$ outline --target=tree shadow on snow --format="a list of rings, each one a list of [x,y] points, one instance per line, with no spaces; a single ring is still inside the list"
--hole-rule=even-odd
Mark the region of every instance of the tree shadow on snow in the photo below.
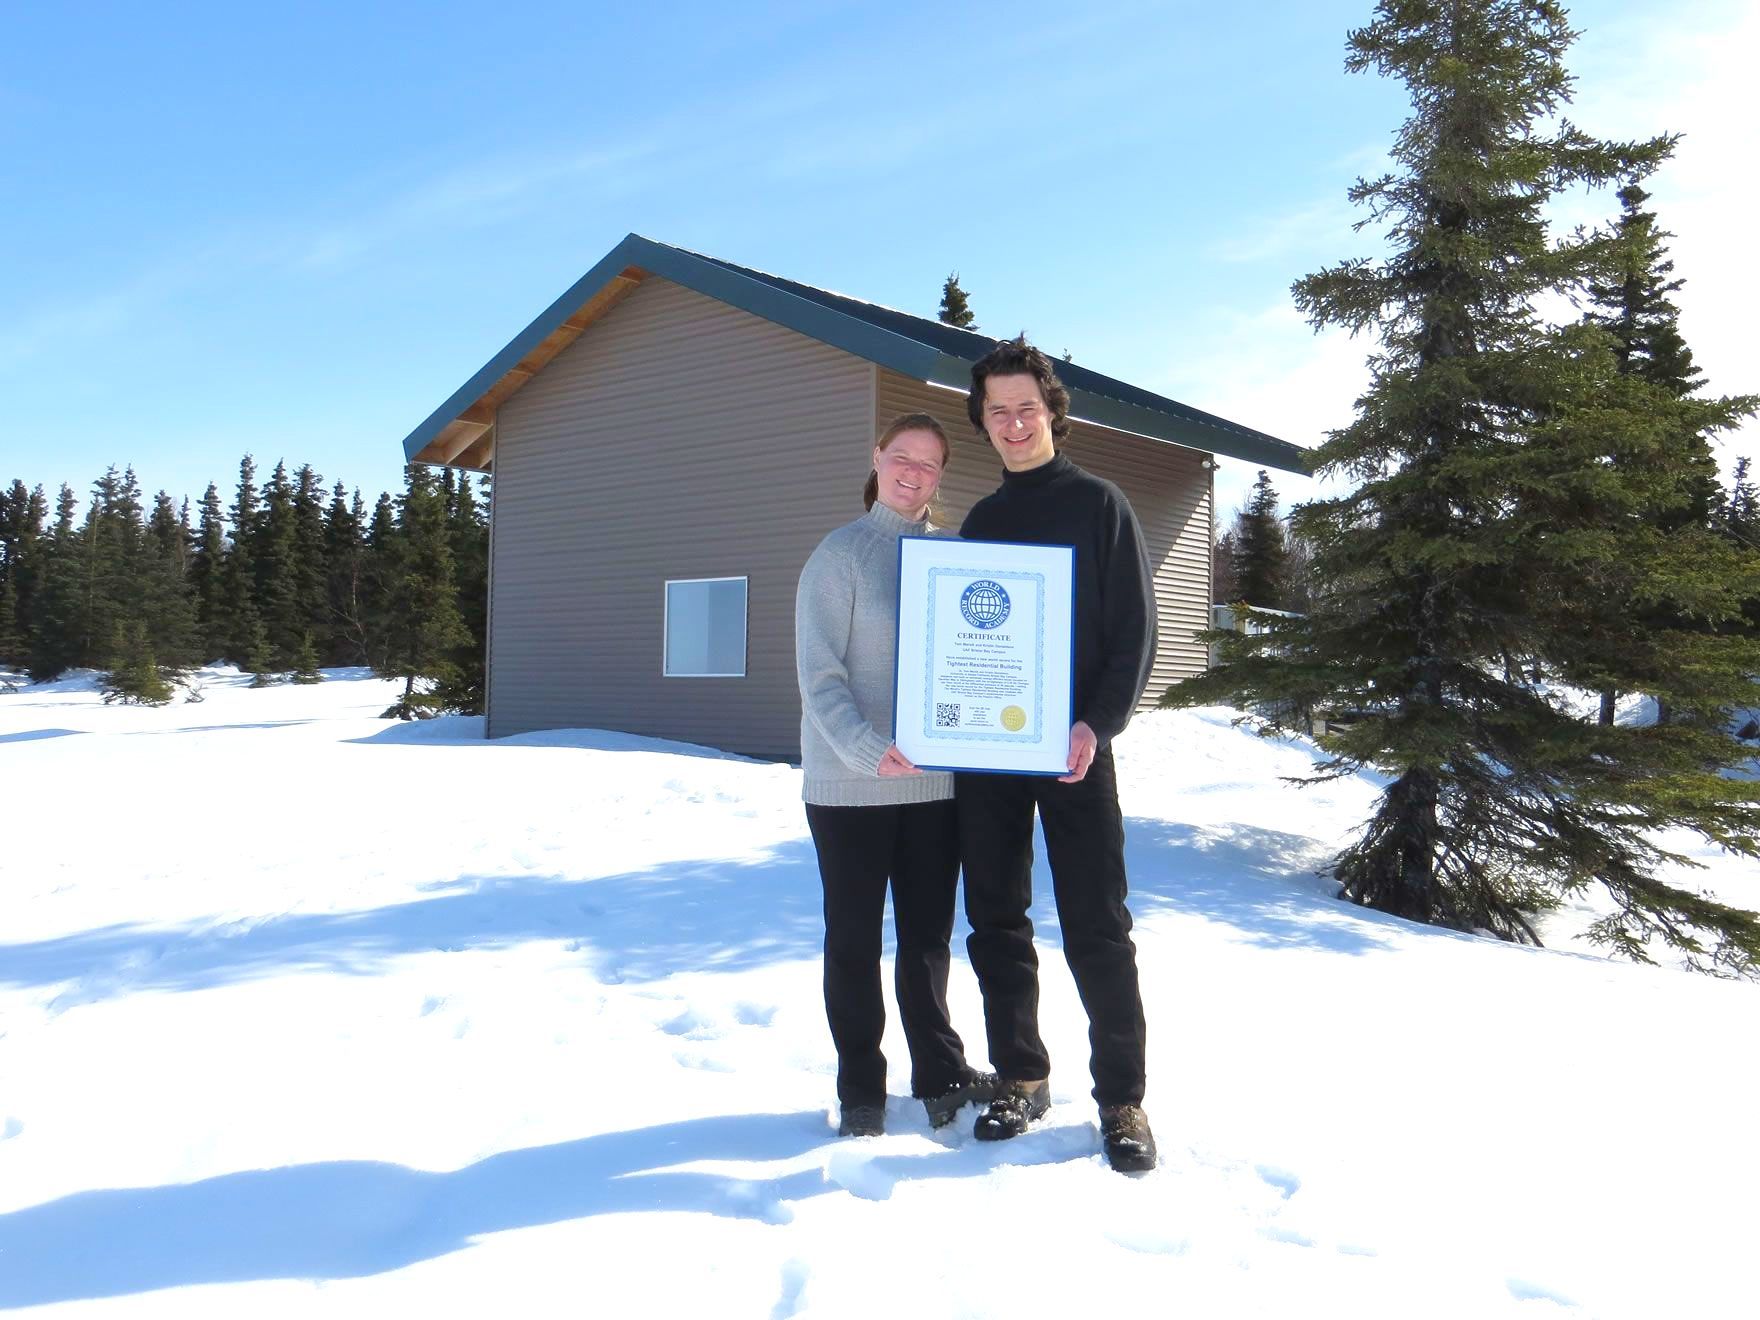
[[[195,990],[307,969],[369,976],[397,957],[509,947],[535,940],[561,940],[603,982],[651,981],[688,971],[739,971],[818,956],[822,941],[822,899],[812,842],[799,838],[752,858],[686,860],[604,877],[466,875],[441,881],[418,900],[357,912],[297,914],[178,928],[118,925],[37,942],[0,945],[0,985],[27,987],[69,983],[50,1007],[56,1011],[140,990]],[[1126,824],[1133,911],[1140,919],[1174,911],[1228,924],[1257,944],[1361,953],[1383,946],[1387,919],[1330,897],[1331,887],[1314,876],[1311,840],[1241,824],[1224,829],[1133,818]],[[1055,949],[1061,942],[1041,839],[1036,850],[1033,919],[1042,944]]]
[[[0,734],[0,744],[36,741],[71,736],[79,736],[87,731],[61,728],[45,728]]]
[[[183,1286],[285,1279],[343,1279],[382,1273],[463,1249],[488,1234],[609,1214],[649,1211],[688,1212],[782,1224],[793,1218],[787,1203],[840,1189],[818,1164],[767,1178],[748,1179],[679,1167],[701,1161],[797,1161],[832,1139],[822,1111],[701,1118],[500,1153],[456,1171],[434,1172],[369,1161],[336,1161],[230,1174],[184,1185],[89,1191],[0,1216],[0,1309],[127,1295]],[[920,1155],[864,1157],[882,1179],[979,1176],[994,1166],[988,1154],[953,1148]],[[1041,1155],[1069,1158],[1061,1148]]]
[[[40,942],[0,945],[0,985],[33,986],[72,982],[52,1006],[57,1010],[138,990],[193,990],[305,969],[368,975],[400,956],[504,948],[536,940],[564,941],[602,982],[649,981],[688,971],[737,971],[818,955],[822,941],[821,894],[812,844],[798,839],[757,857],[684,861],[590,880],[547,876],[463,876],[438,883],[427,898],[359,912],[296,914],[192,928],[114,926]]]
[[[1249,942],[1268,947],[1305,947],[1358,955],[1386,947],[1389,924],[1408,924],[1336,898],[1337,884],[1316,874],[1327,855],[1308,837],[1242,824],[1203,827],[1134,817],[1126,822],[1126,856],[1133,912],[1139,919],[1163,912],[1188,913],[1237,928]],[[1041,860],[1035,867],[1035,894],[1049,894],[1050,872]]]

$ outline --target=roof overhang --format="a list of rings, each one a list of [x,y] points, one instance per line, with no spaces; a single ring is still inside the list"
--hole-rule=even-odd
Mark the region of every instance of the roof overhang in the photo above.
[[[661,277],[914,379],[968,393],[972,358],[951,354],[694,253],[630,234],[404,439],[406,461],[487,471],[493,467],[495,411],[553,358],[650,276]],[[1073,415],[1097,424],[1287,472],[1309,473],[1306,449],[1168,399],[1168,411],[1067,382]],[[1085,370],[1079,375],[1103,382],[1106,378]],[[994,343],[972,334],[974,344]],[[1140,397],[1157,398],[1123,386]]]

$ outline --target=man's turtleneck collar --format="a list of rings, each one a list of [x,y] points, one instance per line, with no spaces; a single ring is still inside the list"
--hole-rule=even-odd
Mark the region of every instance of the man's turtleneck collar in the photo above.
[[[1005,469],[1003,475],[1003,484],[1006,489],[1022,490],[1033,489],[1043,486],[1069,473],[1074,465],[1063,453],[1058,452],[1046,463],[1024,471],[1012,471]]]
[[[894,535],[908,535],[923,534],[928,524],[926,519],[912,520],[890,508],[877,499],[867,513],[865,518],[878,529]]]

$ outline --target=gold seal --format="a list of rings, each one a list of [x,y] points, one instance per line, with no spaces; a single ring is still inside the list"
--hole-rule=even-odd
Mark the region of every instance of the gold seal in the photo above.
[[[1014,705],[1010,705],[1003,708],[1000,714],[1000,720],[1005,729],[1011,732],[1021,731],[1026,721],[1025,711],[1021,707]]]

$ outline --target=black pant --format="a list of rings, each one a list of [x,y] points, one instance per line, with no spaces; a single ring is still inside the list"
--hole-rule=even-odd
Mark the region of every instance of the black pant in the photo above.
[[[1032,830],[1035,805],[1043,825],[1064,952],[1089,1019],[1093,1094],[1100,1104],[1141,1103],[1145,1087],[1145,1025],[1128,909],[1123,827],[1110,748],[1099,752],[1083,780],[1069,785],[1050,777],[963,773],[956,775],[968,919],[973,927],[967,947],[983,993],[991,1064],[1005,1080],[1038,1080],[1049,1075],[1049,1058],[1038,1028],[1038,963],[1028,910],[1032,900]]]
[[[935,1096],[966,1076],[963,1044],[949,1021],[946,994],[959,863],[957,815],[953,800],[896,806],[836,807],[807,804],[806,813],[817,852],[824,894],[824,992],[828,1019],[838,1058],[837,1094],[841,1105],[882,1105],[885,1097],[886,1063],[881,1047],[885,1018],[880,969],[885,896],[890,878],[896,931],[895,991],[912,1066],[912,1095]]]

